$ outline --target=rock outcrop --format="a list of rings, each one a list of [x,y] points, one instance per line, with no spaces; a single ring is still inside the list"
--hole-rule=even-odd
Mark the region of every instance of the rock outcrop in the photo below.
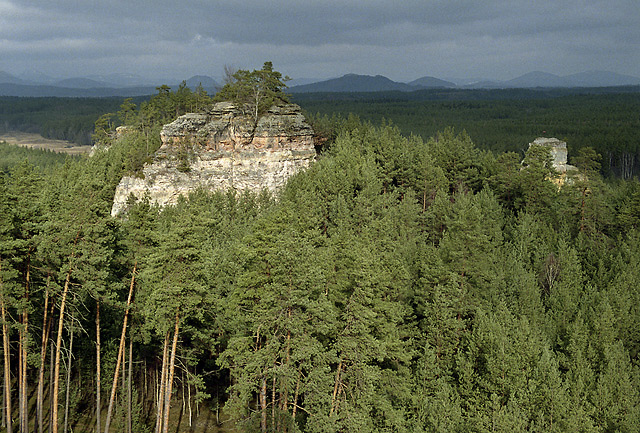
[[[559,175],[555,182],[560,186],[566,183],[570,183],[571,179],[567,175],[577,175],[578,168],[567,163],[567,154],[568,156],[567,143],[556,138],[550,138],[538,137],[531,143],[529,143],[529,147],[535,145],[539,145],[547,147],[550,149],[550,153],[553,160],[553,166]]]
[[[531,143],[529,143],[529,148],[533,145],[539,145],[547,147],[550,149],[550,153],[553,159],[553,167],[560,173],[565,173],[571,170],[577,170],[574,166],[567,164],[567,155],[568,155],[566,142],[564,142],[556,138],[550,138],[538,137]]]
[[[199,188],[214,190],[259,191],[263,189],[275,191],[282,187],[290,176],[307,167],[316,155],[313,138],[313,130],[305,120],[298,105],[274,106],[258,119],[257,125],[251,116],[243,114],[239,108],[228,102],[215,103],[207,112],[185,114],[163,128],[161,134],[162,145],[155,155],[153,162],[144,166],[141,176],[125,176],[117,187],[111,214],[115,216],[125,211],[129,197],[133,195],[138,200],[148,195],[151,202],[162,206],[176,203],[179,197]]]

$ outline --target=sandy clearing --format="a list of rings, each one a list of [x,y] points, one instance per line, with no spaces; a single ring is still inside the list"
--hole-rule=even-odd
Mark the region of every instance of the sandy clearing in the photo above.
[[[32,148],[43,149],[48,149],[55,152],[62,153],[66,153],[72,155],[88,154],[91,150],[91,146],[79,146],[64,140],[54,140],[45,138],[40,135],[35,133],[17,132],[7,132],[3,133],[0,133],[0,142],[6,141],[9,144]]]

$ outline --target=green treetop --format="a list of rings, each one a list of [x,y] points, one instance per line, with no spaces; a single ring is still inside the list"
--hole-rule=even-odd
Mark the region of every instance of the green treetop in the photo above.
[[[247,114],[252,115],[256,123],[261,114],[275,104],[289,103],[289,96],[282,91],[286,86],[285,82],[289,80],[288,76],[283,78],[281,73],[273,70],[273,66],[271,62],[265,62],[261,70],[255,70],[251,72],[247,70],[239,70],[231,74],[227,82],[214,97],[214,102],[225,101],[231,101],[237,104]]]

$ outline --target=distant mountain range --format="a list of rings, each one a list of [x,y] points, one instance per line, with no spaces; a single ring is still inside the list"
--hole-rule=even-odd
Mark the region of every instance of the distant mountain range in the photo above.
[[[418,90],[455,88],[464,89],[535,88],[572,88],[595,87],[640,86],[640,78],[606,71],[592,71],[563,76],[538,71],[534,71],[508,81],[492,81],[488,80],[457,84],[453,82],[429,76],[425,76],[407,83],[397,82],[380,75],[373,76],[367,75],[347,74],[341,77],[326,80],[298,79],[290,81],[289,93],[337,92],[369,92],[392,91],[410,92]],[[137,75],[125,74],[95,75],[57,80],[37,72],[28,73],[20,78],[0,70],[0,96],[19,96],[98,97],[118,96],[129,97],[155,94],[157,85],[167,84],[174,89],[180,84],[156,83]],[[196,75],[186,80],[186,85],[194,91],[199,84],[210,94],[214,94],[221,85],[214,79],[205,75]]]
[[[455,83],[449,82],[432,77],[424,77],[408,83],[395,82],[386,77],[379,75],[373,76],[352,74],[348,74],[341,77],[309,84],[290,87],[288,91],[292,93],[331,92],[366,92],[389,91],[401,91],[406,92],[429,88],[439,88],[456,87]]]
[[[625,75],[604,71],[589,71],[565,76],[561,76],[539,71],[535,71],[523,75],[513,79],[501,82],[494,82],[488,81],[470,84],[464,87],[481,88],[535,88],[539,87],[552,88],[605,87],[628,86],[633,86],[640,85],[640,78],[632,76]]]
[[[76,77],[58,80],[36,72],[31,73],[24,77],[17,77],[0,70],[0,96],[41,97],[109,97],[116,96],[129,97],[150,95],[157,93],[156,87],[167,84],[172,88],[177,88],[180,83],[155,83],[151,80],[137,75],[127,74],[94,75],[83,77]],[[208,76],[202,75],[197,75],[185,80],[188,87],[194,91],[199,84],[210,94],[216,93],[220,86],[216,80]]]
[[[412,91],[424,89],[451,88],[489,89],[502,88],[569,88],[592,87],[640,86],[640,78],[604,71],[593,71],[564,76],[559,76],[548,73],[535,71],[507,81],[479,81],[474,83],[458,85],[454,82],[426,76],[407,83],[396,82],[379,75],[375,76],[348,74],[341,77],[309,84],[290,87],[288,91],[294,93],[325,92],[359,92],[398,91]]]

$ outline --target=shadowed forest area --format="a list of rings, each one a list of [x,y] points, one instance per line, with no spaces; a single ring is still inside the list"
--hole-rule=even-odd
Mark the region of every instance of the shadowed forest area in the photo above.
[[[124,174],[137,173],[160,145],[159,129],[179,115],[206,106],[211,100],[207,94],[181,89],[160,88],[157,95],[142,101],[126,100],[95,121],[91,141],[109,146],[109,150],[47,166],[38,162],[16,161],[0,175],[0,307],[3,341],[3,427],[8,431],[166,432],[170,431],[283,432],[631,432],[640,431],[640,184],[636,178],[639,94],[575,95],[536,100],[381,102],[300,101],[323,144],[315,164],[291,178],[279,195],[199,191],[163,210],[145,202],[133,204],[125,218],[110,217],[114,189]],[[548,148],[525,146],[544,131],[569,143],[569,160],[580,172],[558,188]],[[115,125],[128,125],[128,133],[118,141],[113,138]],[[633,154],[630,169],[615,159]]]
[[[637,176],[640,169],[640,118],[637,114],[640,110],[640,93],[633,87],[624,93],[611,93],[613,89],[592,89],[602,93],[563,89],[453,90],[425,91],[408,93],[370,94],[323,94],[295,95],[296,101],[310,113],[318,113],[326,116],[355,114],[361,119],[377,124],[385,121],[397,126],[404,135],[418,135],[426,140],[448,127],[467,132],[478,148],[491,151],[497,154],[510,151],[518,153],[523,157],[529,143],[537,136],[556,137],[568,143],[570,156],[576,157],[582,147],[592,147],[603,157],[601,171],[605,177],[619,177],[625,179]]]

